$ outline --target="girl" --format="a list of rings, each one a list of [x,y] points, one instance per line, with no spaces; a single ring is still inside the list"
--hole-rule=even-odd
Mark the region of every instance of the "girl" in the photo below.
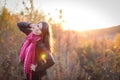
[[[26,22],[18,22],[17,25],[21,31],[25,33],[27,36],[27,37],[24,42],[21,49],[19,59],[21,63],[23,63],[24,68],[24,72],[27,78],[26,80],[41,80],[42,77],[46,74],[46,70],[54,64],[54,60],[51,53],[51,40],[50,42],[51,38],[50,29],[49,25],[45,22],[40,22],[36,24],[34,24]]]

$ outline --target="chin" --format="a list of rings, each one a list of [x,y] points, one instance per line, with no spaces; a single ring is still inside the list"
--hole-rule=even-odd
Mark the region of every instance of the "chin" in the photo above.
[[[34,31],[33,34],[37,35],[36,31],[35,33]]]
[[[34,34],[37,35],[41,35],[39,34]]]

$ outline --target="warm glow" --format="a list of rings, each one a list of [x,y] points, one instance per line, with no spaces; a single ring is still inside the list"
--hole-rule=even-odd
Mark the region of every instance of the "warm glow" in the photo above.
[[[46,59],[46,55],[44,54],[42,54],[41,57],[42,60],[45,60]]]
[[[89,1],[84,0],[80,0],[76,1],[72,0],[66,1],[68,0],[33,0],[34,6],[35,9],[39,11],[39,10],[43,10],[47,17],[48,20],[50,16],[57,22],[62,22],[63,28],[67,30],[69,29],[81,31],[89,30],[94,29],[110,27],[120,24],[119,15],[120,10],[118,6],[119,6],[119,2],[113,0],[112,3],[108,4],[108,2],[103,4],[104,0],[102,2],[101,0],[97,1],[93,1],[87,0]],[[19,12],[20,10],[23,11],[24,9],[24,7],[21,1],[22,0],[16,1],[18,0],[7,0],[7,4],[6,7],[9,8],[10,11],[14,10],[14,12]],[[62,18],[64,21],[63,23],[62,20],[59,20],[59,12],[60,8],[63,12],[62,14]],[[27,0],[25,0],[27,4],[28,3],[29,4]],[[19,5],[17,4],[14,3],[19,3]],[[49,17],[48,14],[48,13],[50,13]],[[117,4],[114,4],[115,3]]]
[[[63,9],[63,14],[62,14],[64,22],[62,22],[63,28],[66,30],[70,29],[73,30],[83,31],[88,30],[102,28],[107,27],[107,23],[109,22],[106,22],[103,18],[104,16],[99,13],[95,13],[94,11],[88,10],[83,10],[79,11],[75,10],[72,12],[71,13],[68,9],[68,11]],[[60,22],[59,17],[58,18],[59,13],[58,10],[53,10],[55,11],[51,11],[51,15],[52,17],[56,22]],[[76,13],[73,12],[78,12]]]
[[[50,2],[46,0],[46,4],[45,2],[44,5],[41,6],[42,8],[47,14],[50,13],[50,15],[52,18],[53,19],[57,22],[60,22],[61,21],[64,29],[66,30],[70,30],[68,29],[73,30],[84,31],[88,30],[97,29],[101,28],[110,27],[111,23],[111,22],[106,14],[103,14],[105,13],[98,10],[94,7],[92,7],[86,4],[85,6],[85,4],[81,5],[83,4],[79,5],[79,6],[74,4],[73,6],[72,3],[67,6],[63,4],[62,7],[59,1],[58,0],[58,4],[56,0],[56,3],[52,2]],[[62,14],[62,19],[65,21],[63,22],[60,20],[59,19],[59,10],[61,9],[63,13]],[[45,6],[48,5],[49,5],[49,7]]]

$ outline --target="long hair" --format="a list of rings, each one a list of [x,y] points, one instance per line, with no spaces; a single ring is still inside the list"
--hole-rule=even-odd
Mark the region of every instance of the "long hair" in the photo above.
[[[47,22],[42,21],[38,23],[42,23],[42,30],[41,28],[42,34],[42,42],[44,43],[48,50],[50,50],[52,53],[53,49],[53,41],[51,28],[48,24]]]

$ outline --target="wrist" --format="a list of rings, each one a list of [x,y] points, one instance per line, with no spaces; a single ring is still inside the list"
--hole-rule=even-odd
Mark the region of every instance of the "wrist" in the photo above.
[[[28,26],[31,28],[32,28],[32,24],[31,22]]]

